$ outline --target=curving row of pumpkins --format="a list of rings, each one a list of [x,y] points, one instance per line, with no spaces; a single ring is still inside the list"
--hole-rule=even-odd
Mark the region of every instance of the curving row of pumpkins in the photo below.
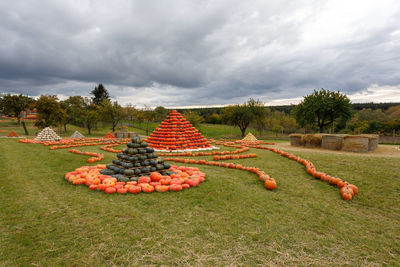
[[[177,156],[185,156],[190,157],[205,156],[224,155],[233,154],[237,154],[245,152],[249,150],[249,148],[245,147],[243,147],[239,149],[234,151],[221,151],[203,152],[187,152],[175,153],[172,155]],[[172,154],[168,153],[158,153],[159,156],[169,156]]]
[[[269,150],[275,153],[277,153],[284,157],[294,160],[301,164],[305,166],[307,173],[320,180],[328,183],[334,186],[337,186],[340,190],[341,197],[345,200],[352,200],[354,196],[358,194],[358,187],[343,180],[337,177],[331,176],[323,172],[317,171],[313,163],[310,161],[294,155],[290,153],[274,148],[265,147],[261,146],[251,146],[249,147],[260,149],[264,149]]]
[[[251,153],[253,154],[236,155],[229,155],[219,156],[215,156],[214,155],[213,160],[217,161],[220,160],[239,159],[252,158],[256,158],[257,156],[258,155]]]
[[[95,166],[84,166],[79,168],[74,171],[65,174],[65,179],[75,185],[79,185],[83,184],[89,187],[90,190],[102,191],[108,194],[112,194],[116,193],[121,194],[126,194],[128,193],[137,194],[141,192],[149,193],[156,192],[180,191],[192,187],[197,187],[201,182],[205,181],[206,174],[196,169],[198,168],[179,166],[171,166],[170,170],[174,173],[170,175],[163,175],[158,172],[153,172],[148,176],[139,177],[137,181],[122,182],[117,180],[117,178],[102,174],[99,172],[107,167],[104,165],[99,164]]]
[[[248,171],[257,175],[258,175],[259,179],[259,180],[263,182],[265,187],[269,190],[277,189],[277,185],[275,179],[271,177],[263,171],[262,171],[258,168],[254,167],[250,167],[244,166],[240,164],[230,163],[211,161],[203,160],[199,160],[180,158],[165,158],[166,161],[171,161],[184,163],[191,164],[198,164],[214,166],[221,167],[236,169]]]
[[[104,155],[99,153],[91,152],[82,151],[75,149],[70,149],[69,152],[76,154],[92,156],[92,157],[87,160],[88,163],[92,163],[103,160],[104,159]]]
[[[98,139],[97,141],[93,142],[79,142],[68,144],[56,146],[51,146],[50,149],[52,150],[69,148],[74,147],[93,146],[101,145],[114,144],[119,144],[117,145],[124,143],[124,144],[128,143],[128,140],[130,139],[116,140],[112,140]]]
[[[41,142],[44,146],[57,145],[75,144],[85,143],[89,143],[103,141],[105,140],[102,138],[81,138],[77,139],[71,138],[62,138],[62,139],[55,141],[45,141]]]
[[[103,149],[102,150],[114,153],[120,153],[123,151],[121,150],[114,149],[110,148],[113,147],[118,146],[122,144],[126,144],[130,142],[128,141],[123,141],[119,142],[115,142],[115,143],[99,147],[101,148],[99,149]]]

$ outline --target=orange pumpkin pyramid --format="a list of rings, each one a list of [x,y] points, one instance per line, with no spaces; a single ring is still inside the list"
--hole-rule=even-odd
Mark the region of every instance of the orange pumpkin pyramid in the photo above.
[[[116,138],[112,133],[108,132],[103,138],[108,139],[116,139]]]
[[[6,136],[11,137],[18,137],[17,133],[16,132],[12,130],[13,131],[9,131],[11,132]]]
[[[148,146],[160,151],[176,151],[189,150],[187,151],[196,150],[204,150],[213,148],[210,143],[198,130],[194,128],[192,124],[183,117],[180,113],[175,110],[173,110],[167,117],[149,136],[146,141],[150,145]]]

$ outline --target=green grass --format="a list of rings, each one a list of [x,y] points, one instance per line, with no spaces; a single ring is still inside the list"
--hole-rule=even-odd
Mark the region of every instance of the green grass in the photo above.
[[[209,124],[203,123],[196,127],[206,138],[218,138],[241,139],[241,133],[238,127],[234,127],[229,125]],[[99,123],[97,127],[93,129],[90,136],[86,128],[68,124],[67,127],[67,132],[64,132],[64,129],[57,129],[57,133],[62,137],[70,137],[76,130],[78,131],[87,137],[102,137],[108,132],[112,132],[112,129],[110,125],[105,123]],[[7,120],[0,123],[0,130],[14,130],[19,136],[25,136],[22,125],[18,125],[16,121]],[[136,132],[142,135],[146,135],[146,123],[133,123],[129,121],[124,121],[123,124],[129,124],[128,130],[132,132]],[[39,131],[37,127],[35,127],[33,122],[27,122],[27,125],[30,136],[34,136]],[[150,122],[148,127],[149,131],[149,134],[161,123],[157,122]],[[275,135],[271,132],[264,132],[264,138],[274,139]],[[253,128],[249,127],[245,134],[251,132],[257,136],[258,136],[259,132]],[[0,133],[0,135],[7,135],[7,133]],[[118,132],[118,126],[116,130]]]
[[[399,265],[400,251],[400,158],[371,157],[344,155],[331,152],[303,152],[297,154],[314,162],[317,168],[330,174],[338,176],[358,186],[360,191],[353,201],[347,202],[342,200],[337,189],[313,178],[306,173],[303,166],[269,151],[250,150],[258,154],[258,158],[239,160],[242,165],[259,167],[275,178],[278,184],[277,191],[267,191],[253,174],[242,171],[208,166],[196,166],[207,174],[207,180],[198,187],[176,193],[172,192],[134,195],[107,195],[103,193],[90,191],[86,186],[74,186],[63,179],[65,173],[86,164],[86,156],[72,154],[64,150],[52,151],[42,145],[18,143],[14,140],[0,139],[0,169],[4,171],[0,183],[0,266],[44,266],[73,265],[104,266],[118,265],[129,266],[150,265],[185,266],[190,265],[223,266],[309,265],[324,266],[353,265],[357,266],[380,265]],[[106,157],[103,162],[110,162],[116,155],[102,151]],[[90,151],[100,151],[98,147],[79,148]]]

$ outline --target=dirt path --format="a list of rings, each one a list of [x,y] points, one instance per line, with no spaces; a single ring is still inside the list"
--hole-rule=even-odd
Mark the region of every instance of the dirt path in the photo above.
[[[285,143],[279,143],[275,146],[280,149],[287,151],[295,152],[296,151],[300,151],[320,153],[330,153],[348,155],[364,157],[391,157],[400,158],[400,153],[399,146],[391,145],[378,145],[378,148],[374,151],[373,151],[366,153],[360,153],[340,151],[329,150],[317,148],[311,148],[299,147],[291,146],[289,142]]]

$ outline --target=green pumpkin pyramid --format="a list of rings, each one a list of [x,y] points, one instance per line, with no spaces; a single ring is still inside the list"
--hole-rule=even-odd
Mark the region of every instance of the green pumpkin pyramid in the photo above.
[[[147,143],[140,137],[133,137],[130,143],[127,144],[127,148],[120,153],[117,154],[117,159],[113,159],[112,163],[106,165],[106,169],[101,170],[101,174],[112,176],[123,182],[132,181],[137,181],[139,176],[148,176],[152,172],[159,172],[164,175],[169,175],[173,173],[169,169],[171,164],[165,163],[163,159],[158,157],[153,148],[149,148]]]

